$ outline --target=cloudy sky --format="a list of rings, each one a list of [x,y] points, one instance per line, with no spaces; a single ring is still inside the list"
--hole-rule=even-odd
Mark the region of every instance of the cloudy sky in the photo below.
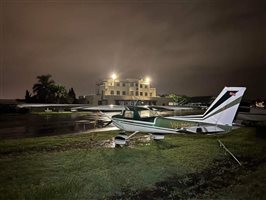
[[[85,95],[94,93],[97,80],[110,76],[111,72],[116,72],[123,78],[141,78],[147,75],[151,77],[153,85],[158,88],[158,93],[173,93],[191,95],[217,95],[224,86],[247,86],[247,98],[266,97],[266,34],[265,1],[175,0],[156,1],[146,0],[98,0],[80,0],[76,1],[64,0],[37,1],[23,0],[0,0],[1,39],[0,37],[1,55],[0,98],[24,98],[26,88],[30,90],[36,81],[36,76],[50,73],[56,82],[64,85],[68,88],[73,87],[78,95]]]

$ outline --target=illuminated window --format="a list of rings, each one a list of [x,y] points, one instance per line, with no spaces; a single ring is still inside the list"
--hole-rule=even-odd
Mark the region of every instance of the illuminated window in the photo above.
[[[133,111],[125,111],[124,116],[126,118],[133,118]]]
[[[138,112],[141,118],[154,117],[159,115],[155,112],[150,110],[143,110]]]

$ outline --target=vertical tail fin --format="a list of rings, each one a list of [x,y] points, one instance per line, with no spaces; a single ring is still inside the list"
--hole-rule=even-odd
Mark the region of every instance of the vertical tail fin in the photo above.
[[[245,87],[225,87],[222,91],[207,110],[203,115],[203,122],[207,123],[223,125],[227,125],[231,126],[236,113],[244,93],[246,89]]]

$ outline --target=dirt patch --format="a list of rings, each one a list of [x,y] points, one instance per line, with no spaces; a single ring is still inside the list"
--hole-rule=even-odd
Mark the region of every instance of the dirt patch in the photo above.
[[[15,156],[19,156],[25,154],[37,153],[50,152],[59,152],[72,150],[77,149],[83,149],[102,148],[111,148],[113,144],[112,140],[103,140],[99,141],[89,140],[85,142],[76,142],[58,145],[51,145],[39,146],[35,146],[23,148],[19,147],[19,148],[7,150],[0,152],[0,158],[4,157]]]
[[[124,188],[120,193],[107,198],[111,200],[126,199],[187,199],[193,198],[202,199],[204,194],[211,194],[219,189],[228,187],[229,185],[233,185],[237,183],[239,175],[247,174],[247,171],[253,171],[260,165],[266,163],[266,157],[260,160],[241,157],[243,158],[238,158],[242,161],[242,166],[240,166],[234,161],[229,159],[225,160],[216,160],[210,168],[206,169],[202,172],[189,174],[184,177],[173,176],[161,182],[156,183],[152,189],[146,189],[139,191],[133,191],[128,188]]]
[[[20,147],[12,149],[6,149],[1,152],[0,153],[0,158],[16,156],[19,156],[25,154],[37,153],[50,152],[59,152],[72,150],[85,149],[106,148],[115,148],[114,138],[105,140],[95,140],[92,138],[88,139],[88,140],[80,142],[73,142],[62,144],[56,145],[58,144],[52,145],[45,145],[25,147]],[[149,144],[150,140],[149,137],[145,136],[137,136],[139,137],[132,137],[125,147],[133,148],[137,145],[144,145]]]

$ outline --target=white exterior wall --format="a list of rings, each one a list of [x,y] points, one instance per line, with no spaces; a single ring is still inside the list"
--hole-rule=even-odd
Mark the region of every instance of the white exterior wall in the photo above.
[[[98,84],[97,94],[105,96],[109,95],[120,96],[127,96],[146,97],[156,97],[156,88],[152,88],[149,83],[142,79],[138,80],[139,79],[130,79],[120,80],[116,79],[116,80],[111,79],[107,79],[102,81],[102,82]]]
[[[100,105],[114,104],[119,105],[134,105],[138,99],[139,104],[154,105],[168,105],[172,100],[168,98],[157,97],[156,92],[156,88],[152,88],[149,83],[142,79],[130,79],[120,80],[106,79],[97,84],[97,90],[96,95],[90,95],[79,98],[81,102],[86,103],[93,106]]]

